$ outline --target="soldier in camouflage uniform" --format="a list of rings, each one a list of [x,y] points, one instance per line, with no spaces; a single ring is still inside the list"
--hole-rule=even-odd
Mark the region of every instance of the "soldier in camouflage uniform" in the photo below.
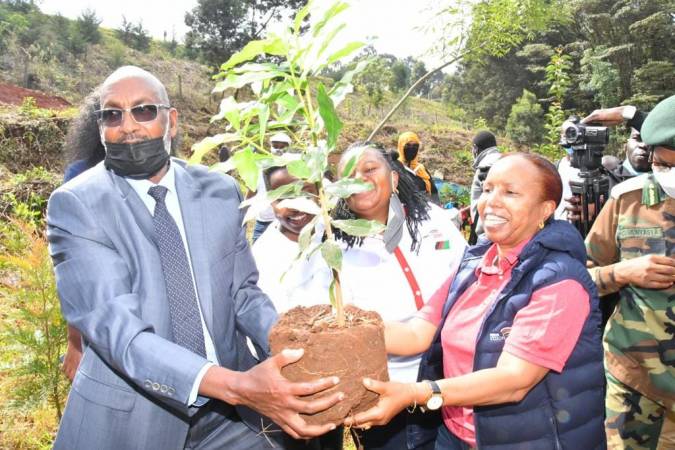
[[[675,449],[675,251],[675,168],[675,95],[660,103],[647,117],[641,129],[644,140],[652,149],[652,165],[654,173],[636,177],[618,185],[612,190],[610,198],[600,213],[586,239],[590,271],[602,295],[619,291],[621,298],[607,325],[604,337],[605,361],[607,379],[606,428],[609,449]]]

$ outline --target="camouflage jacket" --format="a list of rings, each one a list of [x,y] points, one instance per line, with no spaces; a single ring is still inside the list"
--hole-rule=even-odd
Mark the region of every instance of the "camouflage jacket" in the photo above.
[[[670,409],[675,411],[675,287],[659,290],[640,288],[633,285],[619,286],[614,279],[613,267],[615,263],[644,255],[653,254],[675,257],[675,199],[666,195],[650,173],[630,179],[618,185],[612,190],[610,198],[600,213],[586,239],[586,244],[589,260],[589,270],[601,294],[620,291],[620,300],[607,325],[604,337],[605,359],[606,369],[620,381]]]

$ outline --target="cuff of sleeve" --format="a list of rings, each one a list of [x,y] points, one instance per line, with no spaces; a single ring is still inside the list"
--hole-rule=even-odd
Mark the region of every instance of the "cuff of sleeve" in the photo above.
[[[560,373],[563,369],[565,364],[563,363],[546,358],[541,355],[534,355],[526,350],[514,345],[510,345],[506,344],[503,351],[504,351],[516,357],[524,360],[528,362],[548,369]]]
[[[215,364],[211,362],[207,362],[198,373],[196,377],[191,391],[188,398],[188,406],[200,406],[202,405],[194,405],[198,397],[199,387],[203,378],[210,367],[215,366]]]

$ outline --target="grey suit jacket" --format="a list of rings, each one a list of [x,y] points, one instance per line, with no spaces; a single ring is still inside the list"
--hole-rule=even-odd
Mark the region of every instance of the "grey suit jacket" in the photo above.
[[[67,322],[82,332],[87,348],[75,378],[55,443],[56,449],[183,449],[193,408],[186,404],[197,374],[207,360],[172,342],[166,290],[151,215],[128,182],[105,169],[102,163],[58,188],[50,198],[48,206],[48,236],[63,313]],[[186,166],[182,161],[172,160],[176,173],[176,188],[180,203],[201,307],[206,325],[214,341],[220,365],[235,370],[249,369],[237,345],[242,335],[249,336],[258,347],[267,349],[268,331],[278,317],[271,302],[257,287],[257,270],[246,240],[238,207],[242,197],[233,178],[208,171],[204,166]]]

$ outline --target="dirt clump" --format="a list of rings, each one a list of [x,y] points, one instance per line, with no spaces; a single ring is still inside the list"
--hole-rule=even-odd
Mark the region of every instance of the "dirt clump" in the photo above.
[[[349,415],[366,410],[376,404],[379,395],[365,389],[361,380],[366,377],[384,381],[388,380],[387,362],[384,338],[384,328],[382,320],[376,312],[362,310],[350,305],[345,308],[347,323],[345,327],[338,327],[329,305],[316,305],[311,307],[296,307],[281,315],[279,320],[270,333],[270,346],[273,354],[277,354],[286,348],[302,348],[306,351],[300,360],[283,368],[282,373],[285,377],[293,381],[307,381],[330,376],[337,376],[341,379],[338,385],[326,391],[308,397],[308,399],[319,398],[337,391],[345,393],[345,398],[329,409],[312,415],[301,414],[308,424],[340,423]]]

